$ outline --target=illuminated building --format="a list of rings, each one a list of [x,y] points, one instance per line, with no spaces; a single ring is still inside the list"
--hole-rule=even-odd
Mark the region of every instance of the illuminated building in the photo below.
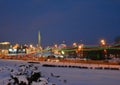
[[[0,54],[7,54],[8,52],[9,47],[10,49],[10,42],[0,42]]]

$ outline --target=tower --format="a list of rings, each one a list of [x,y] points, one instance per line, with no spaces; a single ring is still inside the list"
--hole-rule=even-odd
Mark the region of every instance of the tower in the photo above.
[[[38,47],[42,46],[41,45],[41,40],[40,31],[38,31]]]

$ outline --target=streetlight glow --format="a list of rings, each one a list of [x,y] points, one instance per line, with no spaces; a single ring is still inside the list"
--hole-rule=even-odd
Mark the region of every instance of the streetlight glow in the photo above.
[[[83,44],[82,44],[78,46],[78,50],[80,51],[83,47]]]
[[[73,46],[76,47],[77,45],[76,41],[75,43],[74,41]]]
[[[105,45],[106,43],[107,42],[103,39],[99,42],[101,42],[101,45]]]

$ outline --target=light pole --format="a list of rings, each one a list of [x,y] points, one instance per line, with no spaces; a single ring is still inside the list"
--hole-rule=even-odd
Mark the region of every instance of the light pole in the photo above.
[[[103,39],[100,40],[102,46],[105,46],[106,45],[106,41]]]
[[[78,51],[81,53],[81,57],[83,58],[83,44],[80,44],[78,47]],[[80,51],[81,51],[82,52],[80,52]]]
[[[106,59],[106,55],[107,51],[105,47],[106,47],[106,41],[103,39],[100,40],[101,45],[103,48],[103,54]]]

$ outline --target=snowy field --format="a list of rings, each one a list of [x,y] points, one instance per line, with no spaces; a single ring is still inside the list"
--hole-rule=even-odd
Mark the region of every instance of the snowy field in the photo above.
[[[30,84],[33,85],[120,85],[120,70],[103,70],[87,69],[71,68],[49,67],[42,67],[41,62],[40,64],[30,63],[24,61],[10,60],[0,60],[0,85],[8,85],[8,84],[10,81],[11,85],[15,85],[11,83],[13,83],[15,81],[11,79],[11,75],[13,77],[17,77],[20,82],[22,81],[27,83],[27,85],[28,85],[28,82],[26,78],[27,77],[31,76],[31,73],[35,72],[39,72],[41,73],[41,77],[38,79],[41,81],[34,81]],[[27,67],[27,66],[31,66],[32,67]],[[20,85],[24,85],[26,84],[22,84]],[[28,68],[27,69],[27,70],[24,69]],[[36,68],[38,69],[35,69]]]

